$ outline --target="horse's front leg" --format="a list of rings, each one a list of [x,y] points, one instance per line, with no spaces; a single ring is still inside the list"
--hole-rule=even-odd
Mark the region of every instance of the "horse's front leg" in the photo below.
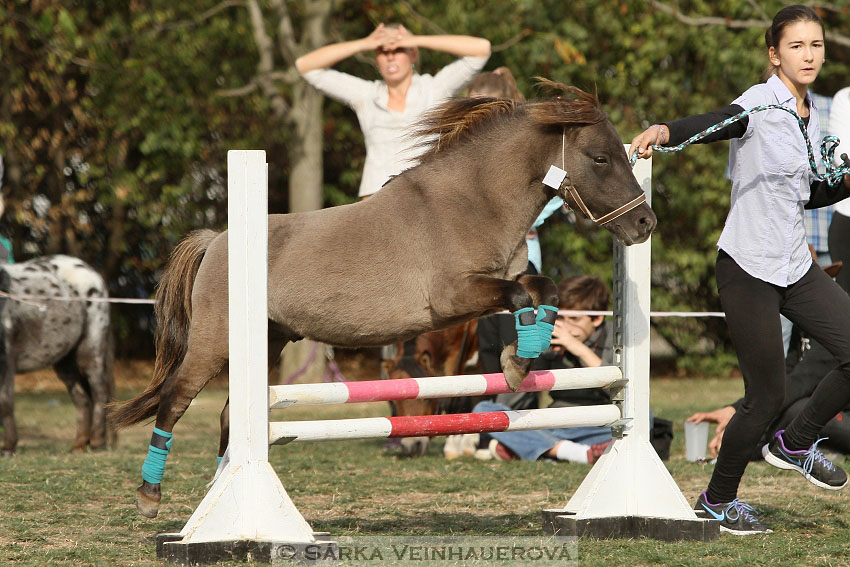
[[[2,382],[0,385],[0,416],[4,430],[4,434],[2,452],[2,456],[14,456],[18,438],[14,416],[14,385],[15,371],[14,366],[9,362],[8,355],[3,357],[5,360],[5,368],[0,368],[0,379]]]
[[[500,358],[500,362],[507,384],[515,392],[527,376],[535,360],[549,345],[557,316],[558,292],[557,287],[551,279],[543,276],[523,275],[518,278],[517,282],[530,296],[536,312],[528,308],[513,309],[509,307],[516,319],[517,341],[507,345],[503,348]]]
[[[521,275],[517,280],[530,294],[536,309],[536,325],[540,342],[540,352],[545,351],[549,346],[556,321],[559,302],[559,292],[556,284],[548,277],[536,275]]]
[[[451,295],[455,307],[476,312],[485,312],[500,308],[506,309],[514,315],[518,338],[516,342],[504,348],[500,359],[506,382],[511,389],[516,391],[531,369],[534,360],[546,348],[551,337],[551,329],[548,329],[548,336],[544,336],[545,346],[541,345],[541,334],[539,330],[549,325],[553,325],[557,309],[557,287],[550,279],[540,276],[522,276],[515,281],[486,276],[476,275],[464,279]],[[539,304],[543,306],[536,314],[535,309]]]

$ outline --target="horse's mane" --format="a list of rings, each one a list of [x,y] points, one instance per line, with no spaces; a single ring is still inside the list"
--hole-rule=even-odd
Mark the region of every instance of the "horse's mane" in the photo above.
[[[453,98],[426,113],[417,125],[413,135],[426,139],[423,143],[431,148],[421,157],[433,155],[466,139],[499,121],[503,121],[517,113],[523,112],[538,125],[563,127],[594,124],[605,119],[605,113],[601,110],[597,96],[575,87],[537,77],[537,86],[561,94],[552,99],[538,99],[522,102],[487,97]]]

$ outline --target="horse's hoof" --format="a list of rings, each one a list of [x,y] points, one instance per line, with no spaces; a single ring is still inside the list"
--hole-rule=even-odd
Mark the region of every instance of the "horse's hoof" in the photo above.
[[[519,387],[527,376],[534,359],[527,359],[516,356],[517,347],[515,342],[513,344],[505,346],[501,354],[500,359],[501,364],[506,383],[511,390],[515,392]]]
[[[524,370],[520,365],[514,364],[512,360],[512,363],[502,369],[506,383],[511,390],[511,391],[516,392],[528,374],[528,369]],[[513,359],[524,360],[519,357],[514,356]]]
[[[155,518],[158,513],[159,504],[161,497],[160,484],[152,484],[144,480],[142,484],[136,491],[136,497],[135,501],[138,513],[148,518]]]
[[[424,437],[420,437],[402,438],[402,445],[404,456],[414,458],[423,456],[427,453],[430,442],[430,438],[426,436]]]
[[[15,451],[13,450],[3,450],[2,452],[2,456],[5,457],[14,457],[15,455]]]

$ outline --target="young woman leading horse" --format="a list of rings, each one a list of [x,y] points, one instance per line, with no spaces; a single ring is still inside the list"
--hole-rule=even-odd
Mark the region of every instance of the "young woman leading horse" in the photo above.
[[[502,358],[506,380],[515,390],[539,353],[547,347],[557,307],[557,287],[546,277],[521,275],[527,266],[526,233],[547,202],[557,194],[601,223],[627,245],[646,241],[657,222],[632,171],[621,140],[592,94],[545,80],[543,85],[559,90],[563,97],[522,103],[485,98],[452,100],[429,114],[419,133],[436,138],[418,165],[391,179],[383,189],[366,201],[312,212],[270,216],[268,237],[269,319],[269,353],[278,353],[287,342],[307,338],[332,345],[354,347],[384,345],[506,309],[516,314],[519,342],[505,348]],[[204,385],[223,370],[228,359],[227,234],[204,229],[190,235],[174,250],[156,295],[157,350],[153,381],[142,394],[113,408],[112,419],[121,428],[156,415],[156,423],[136,500],[140,513],[153,518],[158,512],[161,479],[175,424]]]

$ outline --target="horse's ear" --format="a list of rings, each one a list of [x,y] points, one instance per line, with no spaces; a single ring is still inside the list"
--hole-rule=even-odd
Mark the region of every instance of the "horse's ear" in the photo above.
[[[418,365],[422,368],[427,371],[428,374],[432,376],[436,375],[435,371],[433,367],[433,358],[430,352],[426,350],[418,354],[416,359]]]
[[[379,375],[388,377],[390,376],[395,367],[395,361],[388,359],[382,359],[380,363],[381,374]]]

